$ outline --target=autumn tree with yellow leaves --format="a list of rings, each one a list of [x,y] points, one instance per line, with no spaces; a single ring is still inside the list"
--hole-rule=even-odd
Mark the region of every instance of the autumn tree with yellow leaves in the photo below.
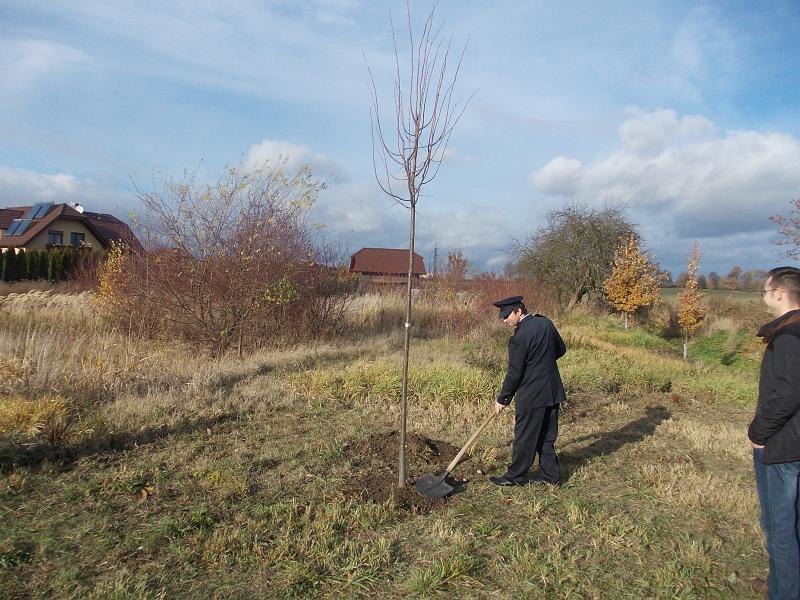
[[[633,313],[640,308],[653,305],[660,298],[660,286],[664,279],[664,275],[659,273],[657,265],[652,263],[647,253],[640,248],[639,243],[635,236],[630,236],[620,245],[615,254],[612,273],[603,283],[603,288],[607,299],[613,307],[623,312],[625,321],[625,328],[628,328],[629,315]]]
[[[678,320],[681,330],[684,335],[683,357],[686,361],[688,354],[688,343],[690,336],[697,332],[702,324],[707,308],[703,302],[704,294],[699,291],[696,276],[701,255],[696,241],[693,245],[688,264],[687,271],[688,276],[683,290],[678,297]]]

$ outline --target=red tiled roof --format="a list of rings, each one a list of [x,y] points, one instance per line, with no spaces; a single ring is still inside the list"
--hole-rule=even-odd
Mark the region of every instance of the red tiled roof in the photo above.
[[[34,221],[23,234],[18,236],[5,236],[0,239],[0,246],[25,246],[54,221],[60,218],[80,221],[92,232],[104,248],[108,248],[111,241],[121,240],[137,249],[141,249],[141,245],[126,223],[109,214],[80,212],[66,204],[56,204],[42,217]],[[20,218],[27,212],[30,207],[14,207],[0,210],[0,212],[23,213],[12,218]]]
[[[127,224],[112,215],[101,213],[84,212],[82,215],[85,220],[88,221],[87,225],[93,232],[101,243],[105,246],[109,246],[111,241],[116,241],[121,240],[130,246],[134,246],[137,249],[141,249],[140,243]]]
[[[25,210],[13,208],[0,208],[0,229],[8,229],[14,219],[23,218],[21,217],[25,214]]]
[[[22,235],[13,235],[0,238],[0,243],[4,246],[24,246],[43,230],[52,222],[60,216],[63,209],[67,205],[61,204],[53,207],[42,217],[34,221],[25,231]],[[17,210],[22,210],[26,213],[32,207],[13,207]]]
[[[397,275],[408,274],[408,250],[402,249],[370,248],[363,248],[351,256],[350,272],[354,272],[387,275]],[[413,269],[413,275],[422,275],[426,273],[422,256],[414,252]]]

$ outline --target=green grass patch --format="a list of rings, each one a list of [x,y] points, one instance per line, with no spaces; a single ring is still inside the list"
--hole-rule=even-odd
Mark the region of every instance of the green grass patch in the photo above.
[[[677,340],[667,340],[656,334],[641,328],[632,328],[627,329],[606,325],[601,331],[601,337],[609,342],[625,346],[676,353],[679,351],[680,342]]]
[[[760,301],[760,296],[758,292],[747,292],[731,290],[711,289],[702,289],[701,292],[705,295],[707,300],[719,300],[740,303],[756,302]],[[665,301],[676,306],[679,294],[684,290],[680,287],[661,288],[661,294]]]
[[[298,394],[316,398],[340,401],[362,401],[386,404],[400,397],[402,389],[402,369],[389,361],[358,361],[343,368],[330,368],[318,369],[289,377],[288,381]],[[499,376],[478,368],[431,365],[412,367],[409,372],[409,395],[417,402],[429,404],[447,405],[455,403],[470,404],[491,399],[503,381]]]
[[[737,368],[746,371],[750,377],[758,376],[762,343],[750,333],[745,331],[738,330],[734,331],[720,331],[708,336],[700,337],[690,343],[689,348],[689,358],[700,360],[707,363]]]
[[[757,395],[757,380],[747,372],[720,365],[710,365],[688,362],[675,358],[644,354],[637,356],[613,354],[604,350],[588,348],[578,348],[569,351],[560,362],[562,377],[569,391],[638,394],[656,392],[672,392],[709,401],[724,401],[741,407],[754,406]]]

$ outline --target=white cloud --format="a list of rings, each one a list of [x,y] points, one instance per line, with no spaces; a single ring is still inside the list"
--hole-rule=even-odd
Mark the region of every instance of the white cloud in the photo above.
[[[491,257],[486,262],[487,266],[494,269],[500,267],[504,267],[512,260],[512,256],[508,254],[504,254]]]
[[[20,169],[0,167],[0,188],[4,203],[8,204],[17,203],[27,203],[31,201],[55,201],[63,197],[73,197],[80,187],[77,179],[71,175],[63,173],[48,174]]]
[[[716,237],[697,239],[701,255],[699,270],[705,273],[715,271],[720,274],[726,274],[735,265],[751,268],[769,269],[779,264],[791,264],[789,260],[780,258],[780,249],[771,242],[774,236],[760,232],[745,232]],[[673,276],[677,276],[681,271],[686,271],[688,259],[694,239],[679,240],[668,231],[660,231],[658,227],[653,225],[644,225],[642,229],[643,236],[654,251],[656,260],[663,266],[672,270]]]
[[[672,75],[678,88],[682,89],[686,98],[701,99],[700,89],[701,85],[714,88],[724,88],[739,69],[738,65],[741,61],[741,51],[737,44],[737,37],[726,26],[714,10],[708,7],[699,7],[690,11],[684,21],[672,36],[669,52],[674,70]]]
[[[561,194],[567,196],[571,196],[577,192],[583,170],[581,161],[559,156],[537,171],[531,174],[530,180],[538,190],[547,193]]]
[[[673,145],[703,141],[711,138],[715,131],[714,123],[701,116],[691,116],[679,117],[674,110],[658,110],[651,112],[645,112],[637,107],[631,107],[626,110],[632,116],[619,127],[619,135],[624,146],[638,153],[663,150],[667,145]]]
[[[677,102],[686,103],[702,110],[722,95],[728,96],[734,94],[749,70],[747,64],[756,39],[753,33],[735,25],[735,19],[711,6],[699,6],[689,10],[669,30],[669,37],[657,42],[661,49],[656,59],[648,66],[652,71],[647,83],[651,89],[666,92]]]
[[[326,181],[341,181],[345,178],[342,170],[335,162],[323,154],[317,154],[306,146],[282,140],[264,140],[250,148],[246,162],[246,168],[253,169],[262,167],[266,164],[273,168],[285,161],[285,168],[290,172],[296,172],[302,165],[307,165],[314,176]]]
[[[431,202],[419,210],[417,225],[417,231],[420,247],[432,250],[436,245],[442,250],[462,249],[469,255],[476,251],[497,253],[509,247],[508,231],[514,231],[513,214],[488,207],[482,202],[477,205],[465,199],[458,207]]]
[[[331,184],[322,192],[313,212],[313,219],[324,224],[329,238],[341,241],[350,246],[353,251],[363,246],[406,248],[408,243],[409,212],[380,191],[374,182],[349,182]],[[508,245],[507,232],[514,230],[506,214],[481,205],[477,206],[462,202],[459,208],[429,199],[418,209],[416,227],[416,250],[426,258],[426,264],[432,269],[434,248],[438,247],[440,256],[446,256],[448,251],[461,248],[480,269],[485,268],[487,259],[494,258],[489,267],[499,267],[509,260],[507,254],[499,255]]]
[[[63,71],[70,65],[88,59],[85,54],[74,48],[53,42],[33,39],[22,39],[20,40],[0,40],[0,79],[6,94],[11,91],[19,92],[27,89],[46,76]]]
[[[314,216],[319,219],[332,234],[345,237],[386,234],[386,237],[393,237],[392,233],[401,232],[407,211],[390,201],[372,185],[361,182],[355,183],[332,184],[321,193],[317,204],[314,209]]]
[[[448,146],[442,155],[442,159],[447,162],[451,162],[469,164],[474,164],[480,162],[480,160],[477,156],[470,154],[466,154],[454,147]]]
[[[56,203],[79,202],[89,211],[114,213],[118,218],[124,219],[129,211],[134,205],[132,198],[126,198],[117,191],[111,191],[91,181],[79,179],[70,174],[64,173],[50,174],[27,170],[0,166],[0,206],[20,206],[31,205],[37,202],[52,202]]]
[[[340,26],[345,25],[353,25],[355,22],[355,17],[361,7],[362,2],[358,0],[321,0],[310,4],[309,10],[313,11],[315,18],[320,24]]]
[[[312,4],[286,1],[217,3],[183,0],[167,3],[145,0],[120,4],[97,0],[86,0],[76,3],[49,3],[47,17],[75,26],[104,43],[113,39],[96,58],[100,68],[110,73],[126,72],[129,77],[145,77],[176,84],[189,84],[269,99],[281,99],[295,102],[362,103],[364,78],[363,57],[352,49],[354,17],[359,15],[359,3],[345,0],[320,0]]]
[[[575,159],[557,157],[532,174],[532,181],[540,191],[574,198],[587,203],[618,202],[627,204],[639,219],[646,221],[657,214],[680,237],[724,236],[732,233],[763,230],[771,227],[768,217],[783,209],[787,201],[796,196],[800,187],[800,140],[786,134],[739,130],[716,135],[713,123],[702,117],[679,117],[671,111],[656,111],[651,113],[637,112],[620,126],[621,148],[585,166]]]

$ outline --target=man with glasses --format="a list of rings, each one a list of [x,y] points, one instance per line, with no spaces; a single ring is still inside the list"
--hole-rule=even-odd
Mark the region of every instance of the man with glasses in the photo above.
[[[761,525],[765,535],[769,560],[769,576],[765,586],[761,579],[753,579],[753,589],[760,592],[767,591],[769,599],[800,599],[800,540],[797,527],[800,516],[800,497],[797,492],[800,481],[800,269],[792,267],[780,267],[771,270],[760,294],[768,309],[776,318],[758,331],[766,346],[760,370],[759,397],[754,417],[747,432],[753,448],[754,470],[761,512]]]
[[[513,296],[492,304],[500,310],[500,318],[505,325],[514,329],[508,343],[509,360],[507,374],[495,406],[498,413],[515,399],[515,424],[512,461],[504,476],[494,476],[489,478],[492,483],[502,486],[517,486],[532,483],[544,483],[556,485],[560,483],[560,467],[554,447],[558,431],[559,404],[565,400],[565,393],[556,360],[565,354],[566,347],[554,324],[546,317],[536,314],[528,315],[522,296]],[[531,480],[526,477],[538,452],[541,474]]]

